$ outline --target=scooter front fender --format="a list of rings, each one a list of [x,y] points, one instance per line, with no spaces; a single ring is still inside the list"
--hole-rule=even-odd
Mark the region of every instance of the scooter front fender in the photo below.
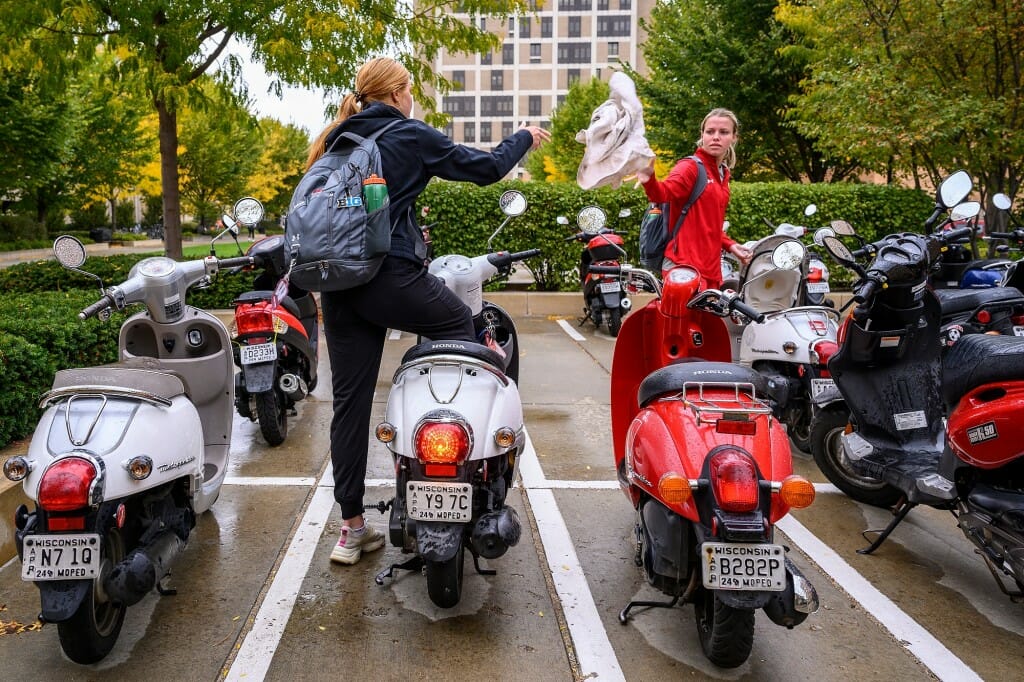
[[[245,390],[250,394],[262,393],[271,390],[274,384],[276,365],[275,361],[243,365],[241,371]]]
[[[425,561],[438,562],[447,561],[455,556],[461,545],[464,528],[464,524],[420,521],[416,523],[416,532],[417,552]]]

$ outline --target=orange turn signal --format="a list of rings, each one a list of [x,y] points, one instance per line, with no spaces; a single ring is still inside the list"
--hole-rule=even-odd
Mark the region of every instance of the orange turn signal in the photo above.
[[[781,500],[787,505],[792,508],[804,508],[809,506],[815,499],[815,489],[813,483],[801,476],[795,475],[791,475],[782,481],[779,493]]]
[[[658,491],[664,501],[673,504],[682,504],[688,501],[692,496],[692,491],[689,481],[685,478],[674,472],[668,472],[661,477],[658,484]]]

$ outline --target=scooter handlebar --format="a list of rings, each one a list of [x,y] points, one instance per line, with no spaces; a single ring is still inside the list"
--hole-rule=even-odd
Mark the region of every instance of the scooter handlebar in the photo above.
[[[617,275],[621,274],[622,270],[621,266],[591,265],[588,268],[589,272],[597,274],[604,274]]]
[[[880,283],[877,279],[869,278],[854,286],[853,293],[853,300],[859,304],[863,304],[872,298],[879,288]]]
[[[243,267],[251,265],[260,265],[262,262],[262,257],[244,256],[230,258],[218,259],[218,268],[223,269],[238,267]]]
[[[113,297],[108,294],[103,294],[105,295],[92,304],[83,309],[78,315],[79,319],[84,320],[94,316],[103,310],[111,307],[114,303]]]
[[[731,308],[739,312],[757,323],[761,323],[765,320],[765,315],[743,301],[737,298],[732,300],[731,304]]]

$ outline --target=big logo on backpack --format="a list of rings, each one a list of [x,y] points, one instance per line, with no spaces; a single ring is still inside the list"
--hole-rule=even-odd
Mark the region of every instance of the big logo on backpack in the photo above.
[[[350,132],[343,132],[305,174],[294,192],[286,218],[285,237],[291,259],[290,282],[310,291],[334,291],[347,289],[365,283],[374,277],[390,248],[391,230],[390,206],[387,200],[376,210],[368,211],[363,195],[363,182],[372,175],[383,176],[376,139],[399,121],[395,120],[365,138]]]

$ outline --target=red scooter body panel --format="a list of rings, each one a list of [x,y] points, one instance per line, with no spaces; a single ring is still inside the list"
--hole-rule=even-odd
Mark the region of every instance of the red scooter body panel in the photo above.
[[[947,419],[947,436],[949,444],[957,457],[973,467],[989,470],[999,468],[1020,457],[1024,452],[1024,422],[1019,418],[1024,412],[1024,381],[979,386],[962,397]]]

